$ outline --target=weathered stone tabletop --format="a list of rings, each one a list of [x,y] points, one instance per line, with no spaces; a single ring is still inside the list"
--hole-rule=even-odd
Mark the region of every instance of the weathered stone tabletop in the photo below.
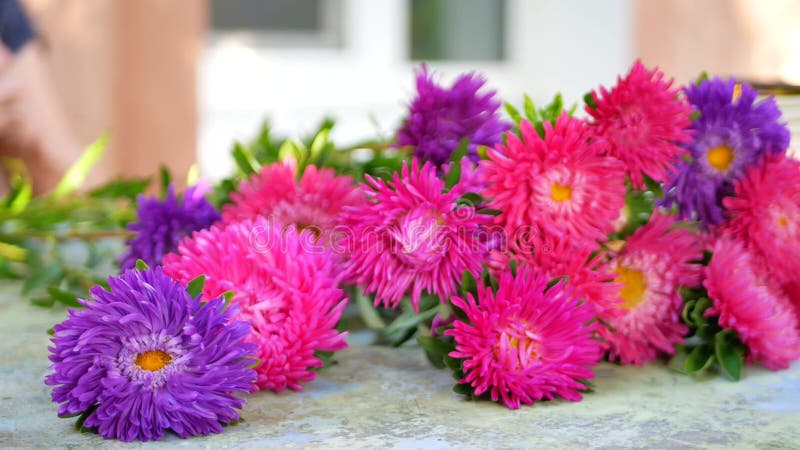
[[[600,448],[643,447],[647,448],[726,447],[800,448],[800,363],[786,371],[774,373],[757,369],[746,370],[744,381],[734,384],[718,377],[694,380],[674,374],[658,364],[638,369],[601,364],[595,383],[596,392],[586,395],[583,403],[545,402],[513,412],[490,402],[468,402],[453,393],[449,373],[431,368],[418,348],[393,350],[365,345],[363,336],[351,339],[351,348],[338,355],[339,364],[323,371],[317,381],[306,386],[306,391],[277,394],[263,392],[252,395],[243,413],[245,422],[219,435],[183,440],[171,435],[161,442],[145,444],[154,447],[213,448],[305,448],[310,447],[383,448],[494,448],[515,447]],[[40,309],[16,297],[17,285],[0,286],[0,447],[45,448],[133,448],[142,444],[125,444],[74,431],[73,420],[59,419],[43,380],[48,368],[46,329],[64,318],[64,308]]]

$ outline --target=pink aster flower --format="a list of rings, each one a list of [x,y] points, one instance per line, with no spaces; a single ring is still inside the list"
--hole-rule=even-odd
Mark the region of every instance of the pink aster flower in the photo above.
[[[598,305],[598,316],[612,328],[600,327],[600,333],[606,339],[605,346],[612,361],[618,360],[622,363],[639,365],[655,359],[661,354],[673,354],[675,345],[682,342],[689,329],[681,322],[682,298],[678,289],[682,286],[692,287],[700,285],[702,272],[700,265],[689,262],[702,259],[702,246],[694,233],[686,228],[674,228],[675,223],[673,217],[655,213],[649,223],[637,230],[627,241],[622,249],[608,264],[608,269],[616,274],[616,280],[619,285],[619,304],[609,308],[608,304]]]
[[[480,227],[489,221],[490,216],[478,214],[473,206],[456,204],[462,189],[454,188],[448,192],[443,192],[445,184],[437,175],[435,166],[427,162],[421,167],[415,158],[409,167],[405,162],[400,173],[395,173],[392,180],[385,181],[367,176],[367,181],[362,187],[369,201],[364,204],[347,208],[345,213],[348,230],[342,244],[351,255],[344,266],[349,279],[363,288],[365,293],[376,293],[375,304],[395,308],[406,293],[410,291],[411,302],[416,311],[423,290],[445,300],[454,293],[465,269],[476,275],[481,271],[481,263],[486,255],[486,241],[482,236]]]
[[[617,159],[599,156],[601,143],[588,140],[589,134],[585,122],[563,114],[554,126],[544,123],[545,135],[543,140],[528,121],[521,121],[520,128],[522,139],[512,133],[507,134],[507,145],[500,145],[488,151],[488,160],[482,162],[481,175],[489,185],[483,195],[493,198],[490,203],[491,207],[503,211],[497,218],[511,236],[521,227],[532,226],[551,236],[583,242],[601,240],[611,231],[624,202],[625,188],[624,168]]]
[[[346,206],[359,203],[363,198],[350,176],[337,176],[333,170],[309,165],[298,180],[296,164],[292,159],[282,163],[276,163],[263,167],[260,172],[242,183],[237,190],[231,194],[232,203],[223,207],[222,216],[225,223],[250,219],[260,216],[265,217],[286,227],[293,227],[298,230],[308,229],[318,236],[320,243],[332,247],[339,238],[336,228],[340,223],[341,213]]]
[[[476,396],[488,392],[494,401],[501,400],[508,408],[515,409],[542,399],[553,399],[556,395],[575,402],[581,399],[580,391],[587,389],[581,381],[595,377],[591,367],[597,363],[602,353],[599,343],[594,337],[598,325],[591,321],[594,312],[589,304],[580,302],[569,287],[561,282],[545,290],[549,279],[522,266],[515,278],[508,270],[500,276],[497,293],[484,286],[479,286],[477,300],[470,294],[467,298],[453,297],[451,303],[465,312],[470,322],[456,320],[453,328],[444,332],[455,339],[456,349],[448,355],[462,360],[465,377],[458,382],[471,385]]]
[[[783,155],[769,156],[760,166],[752,166],[743,178],[735,183],[735,196],[723,199],[726,212],[730,219],[724,226],[724,231],[743,241],[748,249],[754,252],[763,260],[771,275],[783,284],[797,279],[800,272],[800,259],[797,255],[800,251],[800,161],[787,158]]]
[[[711,261],[706,270],[705,286],[714,305],[705,312],[707,316],[719,315],[719,324],[724,328],[733,329],[747,348],[747,361],[757,362],[773,370],[787,368],[790,362],[800,358],[800,334],[797,329],[798,320],[786,295],[769,282],[764,274],[759,272],[760,262],[749,253],[741,242],[728,238],[722,238],[717,241]]]
[[[606,153],[623,161],[634,186],[640,188],[644,186],[642,172],[657,182],[667,182],[669,172],[686,152],[678,144],[690,141],[691,137],[688,128],[690,124],[691,106],[679,95],[680,87],[673,87],[673,79],[667,79],[658,68],[649,70],[638,60],[625,78],[619,77],[616,86],[609,90],[603,87],[591,93],[595,106],[587,106],[586,111],[592,118],[592,126],[595,134],[607,142]]]
[[[163,262],[164,271],[185,284],[202,274],[206,277],[203,294],[208,298],[214,298],[227,291],[234,291],[233,302],[238,303],[241,319],[251,322],[252,326],[247,340],[259,346],[256,355],[262,362],[257,368],[257,388],[279,392],[285,389],[302,390],[301,383],[311,381],[317,376],[313,369],[324,365],[314,353],[318,351],[337,351],[346,347],[346,333],[339,333],[335,328],[347,303],[345,295],[339,287],[340,277],[333,266],[335,260],[330,250],[314,243],[316,237],[308,231],[298,233],[284,233],[279,225],[259,217],[212,228],[195,233],[180,244],[177,253],[167,255]]]

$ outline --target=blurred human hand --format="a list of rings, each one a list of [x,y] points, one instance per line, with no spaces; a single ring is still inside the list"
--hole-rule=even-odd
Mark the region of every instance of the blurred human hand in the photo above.
[[[48,78],[40,47],[34,43],[30,43],[15,53],[0,45],[0,156],[9,156],[23,159],[33,180],[35,193],[44,193],[51,189],[58,181],[68,166],[79,154],[80,148],[70,130],[58,104],[57,97]]]
[[[30,123],[26,122],[22,94],[23,84],[21,80],[16,56],[4,46],[0,45],[0,148],[0,154],[11,153],[12,149],[28,147],[33,144],[33,137],[30,128]]]

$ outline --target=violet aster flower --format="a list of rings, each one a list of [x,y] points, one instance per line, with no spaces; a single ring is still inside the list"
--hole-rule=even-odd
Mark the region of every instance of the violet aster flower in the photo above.
[[[664,204],[669,205],[677,204],[680,218],[698,220],[708,226],[725,221],[721,199],[733,193],[733,182],[741,178],[749,167],[758,164],[764,155],[784,153],[788,147],[790,136],[789,130],[781,120],[781,113],[772,97],[756,103],[757,91],[748,85],[737,83],[734,79],[724,80],[717,78],[686,87],[685,95],[700,116],[691,124],[695,139],[686,145],[692,159],[679,165],[668,183]]]
[[[240,419],[237,410],[246,402],[233,394],[250,392],[256,377],[255,371],[249,368],[255,347],[242,341],[250,329],[246,322],[232,322],[231,318],[237,314],[235,305],[226,310],[223,298],[213,299],[204,304],[189,295],[181,284],[163,274],[160,268],[150,270],[129,270],[109,279],[110,292],[96,285],[91,291],[92,300],[79,300],[85,309],[71,309],[66,320],[54,327],[55,334],[50,348],[53,373],[46,378],[46,385],[54,386],[52,400],[60,405],[58,414],[63,416],[87,413],[83,426],[96,429],[102,436],[127,441],[160,439],[165,430],[173,430],[180,438],[223,431],[221,424]]]
[[[469,138],[468,156],[474,161],[478,161],[477,146],[492,146],[500,141],[503,132],[510,128],[510,124],[502,121],[497,113],[500,103],[495,97],[495,91],[483,90],[485,79],[474,73],[464,74],[458,77],[450,88],[443,87],[436,83],[432,75],[424,64],[417,72],[417,96],[409,105],[409,112],[397,134],[397,147],[414,146],[414,155],[424,162],[429,161],[440,167],[448,161],[463,138]]]
[[[175,193],[174,186],[170,186],[165,198],[139,196],[138,200],[137,221],[129,224],[128,229],[137,234],[125,244],[130,248],[119,259],[121,269],[129,269],[134,267],[139,258],[151,266],[159,265],[164,255],[175,250],[182,239],[195,231],[207,228],[220,219],[220,215],[212,205],[205,199],[203,189],[198,186],[189,187],[180,198]]]

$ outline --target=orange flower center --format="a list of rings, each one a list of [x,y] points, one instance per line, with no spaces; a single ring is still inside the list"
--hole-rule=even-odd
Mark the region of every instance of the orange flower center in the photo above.
[[[564,202],[570,200],[572,195],[572,188],[569,186],[562,185],[556,182],[551,187],[551,198],[558,202]]]
[[[152,350],[139,354],[136,358],[134,363],[144,370],[151,371],[158,371],[170,363],[173,357],[161,350]]]
[[[616,271],[618,276],[615,281],[622,284],[621,295],[623,302],[623,307],[627,309],[632,309],[638,306],[645,299],[645,295],[647,288],[647,283],[646,278],[640,270],[619,266]]]
[[[732,102],[736,102],[741,96],[742,92],[742,87],[741,83],[736,83],[734,86],[732,94]]]
[[[781,216],[778,220],[779,225],[784,228],[788,226],[789,222],[786,216]]]
[[[721,171],[725,171],[729,168],[734,156],[733,150],[725,145],[720,145],[709,150],[707,156],[709,164],[715,169]]]

